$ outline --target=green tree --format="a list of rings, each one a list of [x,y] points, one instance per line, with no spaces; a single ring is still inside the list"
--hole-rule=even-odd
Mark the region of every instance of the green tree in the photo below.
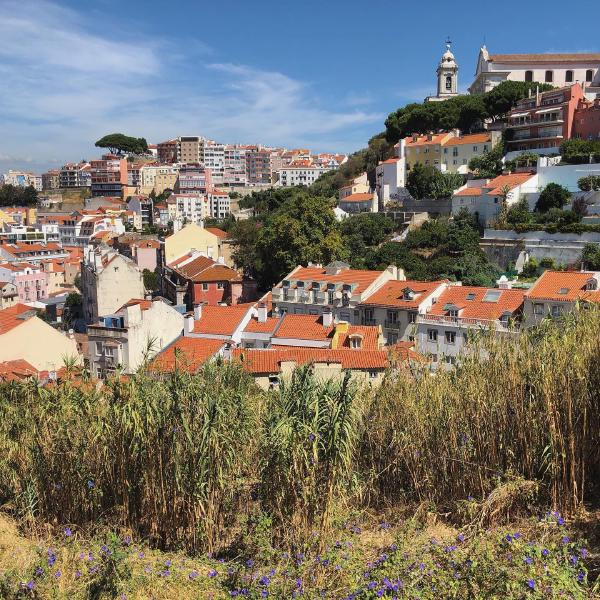
[[[483,101],[486,107],[488,117],[494,119],[501,118],[513,108],[517,104],[518,100],[525,98],[536,91],[539,87],[539,91],[546,91],[552,89],[552,85],[533,82],[504,81],[490,91],[483,95]]]
[[[523,197],[515,204],[510,207],[507,214],[506,222],[511,225],[523,224],[532,222],[534,216],[529,211],[527,199]]]
[[[242,270],[246,276],[259,280],[263,269],[262,261],[256,250],[259,231],[263,224],[253,218],[245,220],[240,220],[233,224],[229,232],[233,250],[232,257],[236,266]]]
[[[440,199],[448,198],[452,195],[453,191],[463,185],[464,179],[460,174],[442,173],[437,169],[431,166],[427,166],[417,163],[409,172],[406,186],[411,195],[416,199],[423,199],[427,198]]]
[[[585,268],[591,270],[596,271],[600,271],[600,247],[596,244],[591,243],[587,243],[584,247],[582,254],[581,261],[585,264]]]
[[[66,298],[62,316],[63,322],[66,328],[71,328],[75,321],[83,318],[83,302],[81,294],[74,292],[70,292]]]
[[[536,212],[546,212],[552,208],[557,208],[561,209],[568,201],[570,197],[570,192],[565,187],[555,183],[549,183],[540,194],[535,208]]]
[[[578,181],[578,186],[580,190],[585,192],[592,191],[596,191],[600,190],[600,176],[589,175],[591,176],[582,177]]]
[[[157,273],[148,269],[143,269],[143,280],[145,289],[149,291],[155,291],[159,289],[159,278]]]
[[[362,240],[365,246],[375,246],[384,241],[387,236],[393,232],[395,226],[393,221],[384,215],[379,213],[363,213],[350,217],[344,220],[341,225],[341,232],[344,237],[358,235]]]
[[[485,152],[480,156],[473,157],[469,162],[469,170],[473,171],[477,178],[493,178],[501,174],[504,168],[503,160],[504,154],[504,144],[500,141],[489,151]]]
[[[332,204],[328,199],[312,196],[303,190],[295,193],[294,199],[287,202],[273,215],[266,220],[258,233],[256,252],[262,263],[262,272],[258,273],[259,284],[264,288],[268,288],[284,276],[299,264],[307,265],[309,261],[325,264],[335,260],[348,258],[347,252],[332,209]]]
[[[0,185],[0,206],[33,206],[37,204],[38,198],[38,194],[33,186],[29,186],[23,187],[8,184],[4,185]]]
[[[115,133],[104,136],[95,142],[95,147],[108,148],[111,153],[116,154],[128,153],[137,154],[142,154],[148,152],[148,146],[145,138],[136,138],[120,133]]]

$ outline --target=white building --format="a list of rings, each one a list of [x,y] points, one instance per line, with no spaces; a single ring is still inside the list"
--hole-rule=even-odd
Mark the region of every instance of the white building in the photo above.
[[[205,219],[211,216],[209,199],[206,195],[198,192],[199,193],[190,193],[170,194],[168,201],[169,203],[175,201],[176,210],[175,213],[175,219],[180,227],[187,223],[202,224]]]
[[[277,171],[279,184],[284,187],[289,187],[301,185],[308,186],[312,185],[322,174],[332,169],[331,168],[319,165],[314,165],[310,160],[299,160],[293,162],[289,165]]]
[[[107,246],[100,246],[96,248],[89,247],[84,254],[84,259],[81,266],[81,283],[84,317],[88,323],[96,323],[100,316],[113,314],[128,301],[132,298],[143,298],[145,292],[142,273],[133,261]]]
[[[32,173],[14,170],[10,170],[4,174],[4,184],[19,187],[25,187],[32,186],[38,191],[42,191],[42,184],[41,175],[36,175]]]
[[[446,50],[443,55],[437,68],[437,92],[435,96],[430,96],[425,99],[427,102],[442,101],[458,96],[458,67],[451,49],[451,42],[449,38],[446,42]]]
[[[406,182],[406,161],[405,157],[394,157],[380,162],[376,168],[376,190],[380,208],[386,206],[390,200],[400,200],[408,193],[405,188]],[[405,141],[401,139],[401,144]]]
[[[230,198],[228,193],[218,190],[213,190],[208,193],[209,208],[211,217],[217,219],[225,219],[230,213]]]
[[[112,314],[101,317],[96,324],[88,325],[87,331],[88,335],[90,369],[93,376],[99,378],[105,378],[119,367],[126,373],[133,373],[149,360],[183,334],[184,324],[184,316],[161,299],[153,301],[135,298],[128,301]]]
[[[225,162],[225,145],[210,140],[205,143],[203,160],[205,167],[211,170],[213,184],[221,184],[224,182]]]
[[[480,50],[478,58],[475,79],[469,88],[469,93],[484,93],[492,89],[505,80],[547,83],[559,88],[578,82],[586,86],[585,92],[588,98],[594,99],[596,94],[600,92],[600,53],[576,53],[508,54],[490,54],[485,45]]]
[[[229,144],[224,146],[224,167],[223,184],[230,186],[244,186],[247,184],[246,161],[246,148],[237,144]]]

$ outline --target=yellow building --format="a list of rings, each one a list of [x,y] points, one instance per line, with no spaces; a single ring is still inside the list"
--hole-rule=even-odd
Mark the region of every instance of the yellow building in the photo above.
[[[455,135],[451,132],[421,135],[415,135],[402,139],[401,150],[404,153],[400,155],[406,157],[406,167],[408,171],[418,164],[440,168],[442,153],[442,147],[445,142]]]
[[[188,224],[180,230],[165,239],[165,262],[168,264],[187,253],[194,251],[200,252],[216,261],[219,255],[220,240],[218,236],[204,228],[194,224]]]
[[[366,172],[355,178],[348,184],[339,189],[339,200],[342,200],[347,197],[355,194],[359,194],[368,193],[370,190],[370,188]]]

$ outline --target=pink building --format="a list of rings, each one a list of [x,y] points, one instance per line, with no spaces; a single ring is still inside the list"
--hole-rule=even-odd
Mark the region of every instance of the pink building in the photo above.
[[[48,276],[41,267],[42,266],[26,262],[14,262],[12,263],[0,263],[0,280],[5,281],[9,281],[16,286],[20,303],[31,303],[48,298]]]
[[[573,127],[574,131],[573,136],[584,140],[600,140],[600,98],[597,98],[592,102],[585,100],[580,102],[574,114],[574,122]]]

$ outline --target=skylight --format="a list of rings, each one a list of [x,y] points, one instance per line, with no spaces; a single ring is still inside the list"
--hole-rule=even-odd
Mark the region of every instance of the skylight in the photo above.
[[[471,301],[475,299],[476,295],[475,293],[468,293],[466,300],[470,300]]]
[[[485,294],[482,300],[482,302],[489,302],[493,303],[498,302],[501,294],[501,291],[497,290],[488,290]]]
[[[558,292],[559,295],[566,295],[569,293],[570,289],[568,288],[560,288]]]

